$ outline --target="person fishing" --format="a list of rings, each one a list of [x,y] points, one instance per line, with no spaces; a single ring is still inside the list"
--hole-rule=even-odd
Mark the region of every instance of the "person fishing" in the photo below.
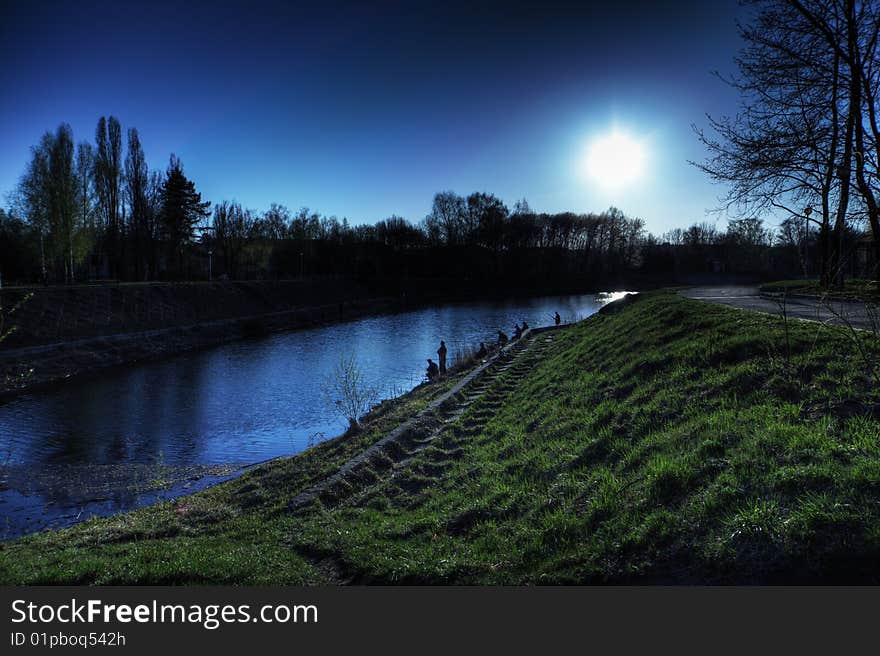
[[[515,324],[514,330],[513,333],[513,339],[515,340],[520,338],[522,333],[522,330],[518,324]]]
[[[558,311],[556,311],[554,317],[555,325],[558,326],[561,324],[561,317]]]
[[[427,360],[428,364],[426,375],[429,382],[435,380],[439,375],[439,369],[437,364],[430,358]]]
[[[524,332],[529,329],[529,325],[527,324],[526,320],[523,320],[521,328],[522,330],[522,332]]]
[[[509,340],[508,336],[501,330],[499,330],[498,333],[498,343],[500,346],[504,346]]]
[[[439,349],[437,351],[438,356],[439,360],[439,375],[445,375],[447,370],[446,363],[447,352],[447,348],[445,344],[445,341],[441,340]]]

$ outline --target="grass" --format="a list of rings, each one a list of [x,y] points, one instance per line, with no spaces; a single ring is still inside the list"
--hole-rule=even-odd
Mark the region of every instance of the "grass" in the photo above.
[[[376,439],[441,391],[428,385],[380,410],[359,434],[322,444],[296,457],[269,464],[211,490],[143,510],[26,538],[0,548],[0,580],[6,583],[158,583],[315,584],[329,582],[499,584],[584,583],[721,583],[880,582],[880,401],[864,358],[841,331],[805,322],[791,321],[787,347],[782,320],[655,292],[622,302],[563,332],[519,380],[504,375],[427,447],[392,469],[377,466],[342,496],[315,501],[294,513],[287,509],[290,499]]]
[[[759,291],[771,293],[807,294],[820,296],[827,293],[836,298],[845,298],[849,299],[875,302],[880,301],[880,288],[876,280],[857,278],[845,279],[843,289],[835,289],[830,292],[822,289],[816,279],[778,281],[762,284]]]

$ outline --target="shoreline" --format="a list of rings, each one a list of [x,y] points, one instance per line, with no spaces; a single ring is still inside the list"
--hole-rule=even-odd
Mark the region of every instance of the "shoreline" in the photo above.
[[[846,335],[797,323],[659,292],[621,300],[565,330],[538,334],[518,353],[508,353],[465,386],[466,370],[380,405],[353,430],[287,458],[274,459],[208,489],[112,517],[90,519],[60,531],[47,531],[0,544],[0,580],[8,584],[146,585],[155,583],[264,585],[401,584],[457,585],[870,583],[877,580],[880,512],[876,507],[877,440],[876,393],[859,354]],[[794,366],[811,365],[805,377],[791,378],[780,359],[767,359],[767,344],[789,343]]]
[[[363,430],[354,433],[344,430],[300,451],[278,455],[258,461],[187,465],[164,463],[77,464],[50,466],[34,473],[28,467],[20,465],[0,466],[0,491],[11,490],[13,500],[18,499],[19,506],[10,510],[11,514],[25,517],[26,528],[0,534],[0,544],[50,531],[62,530],[93,519],[110,517],[135,511],[165,502],[184,504],[187,497],[238,477],[256,468],[294,458],[324,443],[356,438]],[[501,356],[527,343],[530,338],[513,341],[482,359],[474,359],[454,367],[444,379],[435,383],[420,383],[396,397],[383,399],[361,419],[366,429],[386,415],[399,413],[395,430],[353,457],[358,460],[374,451],[385,443],[398,441],[439,407],[460,401],[463,390],[497,362]],[[47,495],[51,498],[57,494],[67,498],[78,495],[79,514],[69,513],[46,516],[47,503],[29,503],[28,498]],[[425,405],[409,415],[403,410],[414,397],[425,397]],[[73,482],[57,474],[64,468],[81,471]],[[568,326],[531,329],[523,334],[533,336]],[[123,508],[121,499],[127,496],[135,501]],[[44,517],[31,518],[34,512]],[[54,506],[56,501],[49,501],[47,506]]]
[[[371,316],[378,316],[412,309],[401,305],[399,300],[390,296],[347,302],[340,313],[340,303],[197,323],[180,326],[86,338],[52,344],[29,346],[0,352],[0,402],[31,392],[50,388],[70,380],[141,362],[157,360],[184,353],[202,350],[233,342],[263,337],[274,333],[332,325]],[[33,369],[25,376],[23,384],[22,372]]]
[[[277,333],[330,326],[362,319],[419,310],[429,306],[543,296],[597,294],[602,290],[564,291],[537,290],[531,293],[503,295],[488,294],[426,295],[415,301],[404,296],[379,296],[239,317],[200,322],[177,326],[81,338],[49,344],[39,344],[0,351],[0,404],[25,394],[50,389],[74,379],[81,379],[142,362],[159,360],[181,354],[208,349],[230,343],[260,338]]]

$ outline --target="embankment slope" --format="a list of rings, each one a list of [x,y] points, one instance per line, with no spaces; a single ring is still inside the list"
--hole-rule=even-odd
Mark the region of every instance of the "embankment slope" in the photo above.
[[[143,283],[7,289],[0,292],[0,301],[5,309],[16,307],[5,328],[16,327],[0,347],[0,394],[8,394],[97,369],[177,353],[280,330],[309,327],[407,308],[407,296],[399,289],[386,286],[372,287],[340,279],[336,280],[200,282],[190,283]]]
[[[880,582],[880,427],[874,361],[880,354],[874,335],[853,336],[842,330],[711,305],[657,292],[620,303],[558,334],[536,362],[502,377],[445,426],[438,438],[410,458],[360,473],[345,494],[292,508],[289,501],[381,436],[436,392],[426,385],[373,418],[362,435],[330,441],[296,457],[267,464],[229,483],[184,499],[4,545],[0,554],[0,580],[23,583],[322,583],[711,583]]]

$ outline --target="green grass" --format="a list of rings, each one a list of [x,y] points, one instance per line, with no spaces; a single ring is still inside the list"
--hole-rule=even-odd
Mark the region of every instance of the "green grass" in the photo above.
[[[761,284],[760,291],[772,293],[806,294],[819,296],[827,293],[836,298],[844,298],[875,302],[880,301],[880,288],[876,280],[856,278],[845,279],[843,288],[830,291],[821,289],[817,279],[799,280],[787,280]]]
[[[528,583],[717,583],[880,582],[880,422],[875,418],[880,402],[866,362],[844,332],[805,322],[791,322],[787,343],[782,320],[655,292],[615,306],[563,332],[521,380],[498,379],[504,395],[488,394],[450,424],[432,444],[394,471],[380,466],[344,496],[317,501],[291,514],[288,501],[428,401],[438,390],[424,387],[378,414],[359,436],[336,440],[191,497],[1,546],[0,580],[7,583],[320,583],[324,582],[517,584]],[[872,358],[880,353],[873,341],[867,345]]]

